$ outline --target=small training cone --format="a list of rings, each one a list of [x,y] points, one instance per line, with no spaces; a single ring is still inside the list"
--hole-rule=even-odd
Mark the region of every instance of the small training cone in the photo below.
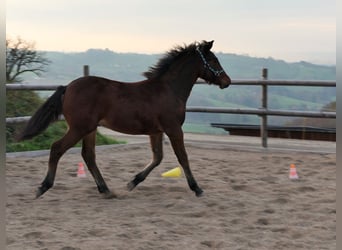
[[[77,177],[86,177],[86,175],[84,165],[81,161],[79,164],[78,162],[78,166]]]
[[[166,172],[162,173],[162,177],[172,177],[170,178],[180,177],[182,174],[181,168],[180,167],[176,167],[176,168],[170,170]]]
[[[290,169],[289,178],[292,179],[297,179],[299,178],[296,170],[296,166],[294,164],[290,164]]]

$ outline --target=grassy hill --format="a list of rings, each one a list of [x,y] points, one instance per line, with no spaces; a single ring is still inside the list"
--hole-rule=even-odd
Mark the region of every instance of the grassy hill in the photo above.
[[[45,52],[48,59],[52,62],[47,71],[42,78],[35,78],[34,81],[41,82],[48,80],[54,83],[66,83],[82,75],[82,69],[83,65],[90,65],[90,74],[97,75],[123,81],[137,81],[143,79],[141,73],[145,71],[151,66],[155,64],[162,55],[162,54],[119,53],[108,50],[94,49],[90,49],[84,52],[73,53],[53,52]],[[234,79],[257,79],[261,77],[261,68],[269,68],[269,79],[306,80],[335,80],[336,72],[336,66],[331,66],[317,65],[305,62],[289,63],[271,58],[258,58],[241,55],[222,53],[216,53],[217,56],[226,72]],[[33,80],[34,77],[28,75],[26,80]]]

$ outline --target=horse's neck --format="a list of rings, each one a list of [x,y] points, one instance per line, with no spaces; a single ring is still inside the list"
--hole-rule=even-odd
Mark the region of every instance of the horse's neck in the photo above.
[[[198,77],[198,73],[196,70],[196,65],[194,65],[194,61],[190,58],[182,59],[180,63],[175,63],[175,66],[170,68],[169,72],[165,74],[164,79],[166,80],[177,97],[179,97],[184,103],[185,104]]]

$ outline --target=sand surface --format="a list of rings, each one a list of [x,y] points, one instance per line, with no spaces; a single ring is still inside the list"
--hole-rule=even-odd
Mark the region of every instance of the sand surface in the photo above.
[[[161,177],[161,173],[178,166],[177,161],[169,144],[164,144],[164,159],[161,165],[153,171],[147,179],[131,192],[126,190],[126,185],[150,160],[151,154],[149,144],[132,144],[97,149],[97,159],[99,167],[110,189],[118,195],[118,199],[105,199],[101,197],[92,178],[86,169],[86,178],[76,177],[78,163],[82,161],[81,155],[77,153],[64,155],[60,162],[54,187],[38,199],[34,199],[36,189],[44,178],[46,173],[48,156],[7,158],[6,174],[7,190],[7,250],[30,249],[68,250],[157,249],[169,250],[180,249],[229,249],[233,250],[260,249],[308,249],[313,250],[336,249],[336,154],[322,153],[277,152],[267,151],[253,152],[212,145],[186,145],[193,174],[204,191],[204,197],[197,198],[189,189],[184,177],[171,179]],[[296,165],[299,180],[289,180],[289,167],[292,162]]]

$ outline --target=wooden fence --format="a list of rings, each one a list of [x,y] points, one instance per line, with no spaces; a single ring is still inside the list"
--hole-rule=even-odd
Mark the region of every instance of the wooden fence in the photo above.
[[[302,111],[290,110],[268,109],[268,86],[286,86],[325,87],[336,87],[336,81],[298,81],[276,80],[268,80],[267,78],[268,73],[267,69],[262,69],[262,80],[232,80],[231,85],[248,86],[252,85],[257,86],[261,86],[262,90],[261,100],[261,104],[259,108],[228,108],[206,107],[195,106],[187,107],[186,112],[213,113],[255,115],[261,116],[260,133],[263,147],[267,148],[267,137],[268,139],[267,130],[268,116],[283,116],[302,117],[325,118],[336,118],[336,112],[314,111]],[[47,85],[19,84],[6,84],[6,90],[9,91],[28,90],[51,91],[56,90],[59,85]],[[29,121],[29,115],[24,117],[12,117],[6,118],[6,124],[11,124]],[[84,67],[84,75],[89,75],[89,68],[86,64]],[[205,83],[202,81],[197,81],[198,84]]]

